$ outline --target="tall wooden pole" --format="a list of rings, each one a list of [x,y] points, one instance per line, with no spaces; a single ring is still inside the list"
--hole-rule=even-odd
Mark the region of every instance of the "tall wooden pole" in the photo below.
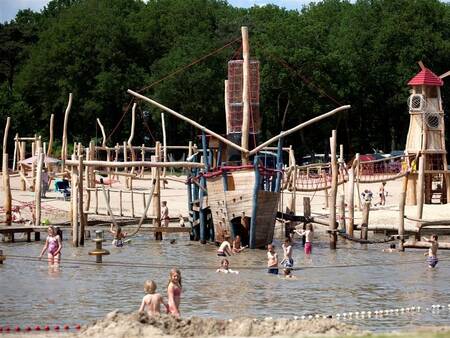
[[[79,195],[78,202],[78,210],[80,222],[79,243],[79,245],[84,246],[84,233],[86,222],[85,214],[83,208],[83,155],[80,155],[78,159],[79,160],[78,171],[79,176],[78,181],[78,197]]]
[[[355,178],[354,171],[355,173],[355,168],[352,164],[352,166],[349,170],[349,182],[348,201],[348,205],[349,219],[347,223],[346,221],[346,232],[348,236],[353,237],[354,223],[354,190],[355,184],[354,180]]]
[[[424,172],[425,162],[425,158],[424,154],[421,154],[418,159],[419,162],[418,167],[418,178],[417,199],[416,219],[421,219],[423,214],[424,192],[424,180],[425,176]],[[420,223],[417,222],[416,226],[420,228]]]
[[[229,114],[228,97],[228,80],[225,80],[224,87],[225,87],[224,94],[225,109],[226,127],[226,133],[228,136],[229,132]]]
[[[97,122],[101,130],[102,136],[102,147],[106,147],[106,136],[105,132],[104,127],[101,122],[99,118],[97,118]],[[107,151],[109,152],[109,148]]]
[[[355,155],[355,161],[356,163],[354,167],[356,171],[356,184],[358,200],[358,210],[362,210],[361,200],[360,195],[361,197],[360,190],[360,155],[361,154],[357,153]]]
[[[44,159],[44,155],[42,147],[39,146],[38,150],[37,161],[36,173],[35,196],[35,226],[39,226],[41,223],[41,212],[42,178],[42,174]]]
[[[79,231],[78,222],[78,195],[79,191],[78,186],[78,170],[77,166],[72,166],[71,181],[71,202],[72,224],[72,240],[73,246],[78,247],[79,243],[78,238]],[[72,160],[75,160],[75,155],[72,155]]]
[[[153,195],[154,205],[154,214],[156,217],[156,225],[157,227],[161,227],[161,210],[160,187],[160,168],[155,168],[154,173],[155,171],[155,180],[156,178],[155,184],[154,197]],[[160,161],[161,153],[161,146],[159,141],[157,141],[155,145],[155,161]],[[158,240],[162,240],[162,233],[156,233],[155,231],[155,239]]]
[[[4,198],[4,202],[5,222],[7,225],[11,225],[12,219],[12,198],[11,193],[9,172],[8,165],[8,161],[7,144],[8,134],[10,126],[10,117],[7,117],[7,120],[4,132],[3,145],[2,171],[3,178]]]
[[[332,136],[330,139],[331,161],[332,178],[330,195],[329,212],[330,245],[330,249],[336,249],[337,236],[336,229],[336,209],[337,187],[337,182],[338,174],[336,156],[336,130],[332,130]]]
[[[21,175],[20,182],[20,190],[25,192],[26,188],[25,173],[25,168],[21,163],[20,166],[20,171]],[[25,157],[26,143],[23,141],[19,143],[19,151],[20,161],[25,160]]]
[[[165,118],[164,113],[161,113],[162,128],[163,138],[163,162],[166,162],[167,160],[167,146],[166,137]],[[166,168],[163,168],[163,176],[165,179],[166,175]],[[163,189],[165,189],[165,180],[163,180]]]
[[[248,27],[241,27],[242,42],[243,54],[243,84],[242,89],[243,109],[242,128],[241,145],[243,149],[248,149],[250,120],[250,108],[249,95],[250,73],[249,47],[248,34]],[[247,152],[242,152],[242,164],[244,165],[248,164],[249,157]]]
[[[64,173],[65,166],[64,164],[67,159],[67,147],[68,143],[67,134],[68,118],[72,104],[72,101],[73,97],[71,92],[69,95],[69,99],[67,107],[65,112],[64,119],[63,130],[62,149],[61,160],[63,161],[62,166],[62,170]]]
[[[399,198],[399,223],[398,234],[400,238],[399,239],[399,250],[404,251],[404,245],[403,247],[404,241],[404,216],[405,212],[406,194],[408,182],[408,174],[402,178],[402,189]]]
[[[50,120],[49,131],[49,142],[47,152],[47,156],[52,156],[54,135],[54,114],[51,114]]]

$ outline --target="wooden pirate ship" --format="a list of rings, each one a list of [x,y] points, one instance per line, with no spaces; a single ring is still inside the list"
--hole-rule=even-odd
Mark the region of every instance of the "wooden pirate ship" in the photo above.
[[[202,131],[202,151],[189,157],[191,161],[202,161],[205,168],[191,170],[187,182],[189,211],[193,230],[192,237],[206,244],[206,240],[221,242],[227,237],[233,238],[239,234],[243,244],[253,248],[261,248],[272,242],[283,174],[282,139],[286,136],[324,118],[331,116],[340,111],[350,108],[350,106],[342,106],[327,113],[314,118],[280,134],[257,146],[257,140],[260,128],[259,100],[259,62],[249,59],[248,28],[242,26],[243,59],[230,61],[228,67],[228,79],[225,83],[225,91],[227,135],[223,137],[192,120],[149,98],[130,90],[129,93],[152,104],[193,125]],[[267,146],[278,141],[276,153],[267,152]],[[210,136],[208,145],[206,134]]]

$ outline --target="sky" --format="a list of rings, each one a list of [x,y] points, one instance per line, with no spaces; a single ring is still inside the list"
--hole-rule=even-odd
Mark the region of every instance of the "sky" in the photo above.
[[[20,9],[26,9],[28,8],[34,11],[38,11],[42,10],[49,0],[0,0],[0,22],[4,23],[3,22],[12,20]],[[246,8],[251,7],[255,5],[262,6],[270,3],[288,9],[296,9],[300,10],[304,5],[309,3],[313,0],[227,0],[231,5],[237,7],[242,7]]]

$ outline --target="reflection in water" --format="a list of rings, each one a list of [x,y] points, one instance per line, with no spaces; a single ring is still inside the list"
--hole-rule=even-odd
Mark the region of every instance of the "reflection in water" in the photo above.
[[[143,282],[150,278],[157,283],[159,292],[166,296],[169,270],[173,267],[180,267],[183,277],[183,288],[181,311],[184,316],[210,316],[222,318],[249,317],[291,317],[318,313],[325,314],[398,308],[418,305],[425,307],[435,304],[450,304],[450,270],[447,263],[449,253],[440,251],[440,262],[436,270],[428,269],[422,251],[411,250],[401,254],[381,253],[382,246],[367,246],[339,241],[337,252],[330,251],[327,236],[315,242],[312,257],[306,258],[300,242],[294,245],[295,275],[297,280],[290,280],[267,274],[266,269],[266,250],[248,250],[229,258],[231,268],[240,271],[239,275],[215,273],[221,259],[215,255],[216,247],[188,241],[184,236],[172,235],[159,243],[147,234],[134,238],[130,244],[122,248],[113,248],[107,240],[104,247],[112,253],[104,258],[104,262],[127,262],[124,266],[89,265],[78,262],[68,262],[69,259],[95,262],[88,254],[95,244],[87,241],[86,247],[72,248],[69,241],[64,242],[62,263],[58,269],[48,269],[46,261],[39,262],[8,259],[0,268],[0,324],[18,325],[41,324],[44,319],[48,325],[66,323],[85,323],[102,317],[107,313],[117,308],[127,312],[137,310],[143,295]],[[445,324],[448,320],[448,310],[443,313],[424,312],[362,321],[354,318],[354,323],[363,325],[365,329],[371,329],[379,331],[410,327],[416,323],[423,325]],[[5,254],[37,257],[43,243],[25,243],[1,244]],[[280,255],[280,241],[274,241]],[[170,244],[170,239],[176,239],[175,244]]]

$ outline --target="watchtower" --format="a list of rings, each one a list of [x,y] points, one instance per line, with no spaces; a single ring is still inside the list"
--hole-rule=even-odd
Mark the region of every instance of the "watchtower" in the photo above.
[[[448,75],[448,73],[438,76],[420,62],[421,71],[407,83],[411,88],[411,94],[408,101],[410,121],[405,150],[408,155],[416,155],[416,163],[412,165],[412,172],[409,176],[408,185],[407,204],[412,205],[419,203],[430,204],[434,202],[447,203],[448,187],[450,187],[450,179],[446,156],[444,114],[442,103],[440,87],[444,84],[442,78]]]

